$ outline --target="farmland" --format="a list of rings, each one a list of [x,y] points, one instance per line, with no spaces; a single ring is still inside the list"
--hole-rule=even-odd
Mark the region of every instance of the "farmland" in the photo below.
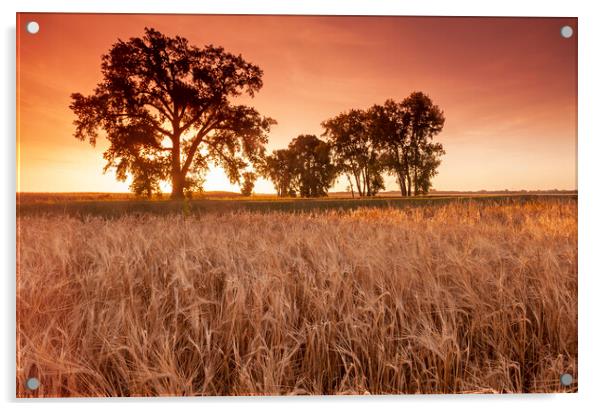
[[[170,201],[164,198],[150,200],[140,199],[129,193],[18,193],[17,198],[17,213],[21,215],[60,214],[85,216],[92,215],[111,217],[129,214],[193,214],[211,212],[223,213],[244,210],[248,211],[269,212],[275,211],[304,212],[331,210],[352,210],[360,208],[395,208],[418,207],[428,205],[439,205],[448,203],[487,202],[497,203],[510,201],[522,203],[530,201],[554,201],[558,199],[577,199],[576,191],[563,191],[559,192],[534,192],[520,193],[488,192],[480,194],[463,192],[447,192],[425,196],[399,198],[399,193],[382,193],[375,197],[361,198],[351,198],[350,193],[336,193],[328,197],[316,198],[284,198],[266,194],[255,195],[243,198],[240,194],[228,192],[210,192],[203,195],[180,201]]]
[[[18,210],[17,347],[17,396],[101,396],[343,394],[546,392],[577,391],[577,195],[493,195],[478,196],[446,195],[408,199],[379,197],[368,200],[329,198],[317,200],[233,199],[196,199],[182,202],[133,200],[129,198],[20,198]],[[559,375],[568,371],[576,378],[571,387],[560,387]],[[42,384],[35,392],[25,389],[24,382],[35,375]]]

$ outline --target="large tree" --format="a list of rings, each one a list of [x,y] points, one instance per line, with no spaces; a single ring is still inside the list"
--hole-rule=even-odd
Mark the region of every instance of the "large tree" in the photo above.
[[[101,132],[111,144],[104,154],[106,161],[105,171],[114,167],[118,179],[122,181],[132,177],[131,189],[138,194],[150,194],[159,190],[159,182],[171,182],[173,199],[183,199],[184,191],[199,184],[211,164],[223,167],[232,182],[240,182],[241,175],[248,167],[257,165],[263,157],[270,127],[275,121],[259,114],[254,108],[234,103],[232,99],[244,94],[252,97],[262,86],[262,70],[238,56],[211,45],[201,48],[191,45],[183,37],[169,37],[153,29],[146,28],[144,36],[132,38],[127,41],[118,40],[102,58],[102,80],[88,97],[74,92],[70,107],[75,113],[75,137],[95,144]]]

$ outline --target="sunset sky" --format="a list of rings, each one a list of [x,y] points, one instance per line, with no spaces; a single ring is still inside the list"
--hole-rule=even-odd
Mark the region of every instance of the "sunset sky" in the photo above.
[[[181,35],[197,46],[217,44],[264,69],[264,87],[249,104],[278,121],[270,135],[269,150],[285,147],[297,134],[323,134],[320,122],[350,108],[365,108],[390,98],[401,100],[413,91],[425,91],[444,111],[447,123],[437,139],[447,150],[433,184],[436,190],[577,189],[577,19],[541,18],[330,17],[294,16],[24,14],[17,17],[17,74],[18,192],[128,192],[128,184],[117,182],[112,173],[102,174],[104,139],[95,148],[74,138],[73,115],[69,108],[71,92],[91,93],[100,79],[100,59],[117,39],[143,35],[144,27],[153,27],[171,36]],[[238,187],[230,185],[221,170],[212,170],[204,189],[238,191]],[[271,182],[258,181],[255,192],[275,192]],[[568,40],[560,36],[560,28],[571,24],[576,34]],[[32,19],[41,25],[36,35],[26,33],[25,26]],[[393,178],[386,178],[388,191],[398,189]],[[343,179],[333,190],[344,190]]]

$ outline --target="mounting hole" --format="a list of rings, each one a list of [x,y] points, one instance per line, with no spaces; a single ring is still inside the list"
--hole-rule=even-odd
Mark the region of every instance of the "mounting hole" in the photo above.
[[[572,384],[573,380],[573,378],[571,374],[565,373],[560,376],[560,381],[563,386],[568,386]]]
[[[38,23],[35,21],[31,21],[27,23],[26,28],[27,32],[31,34],[35,34],[38,33],[40,28],[39,23]]]
[[[565,25],[567,26],[563,26],[560,31],[562,37],[567,39],[572,37],[573,35],[573,29],[571,26]]]
[[[38,379],[34,377],[30,378],[26,381],[26,387],[30,390],[36,390],[40,385],[40,383]]]

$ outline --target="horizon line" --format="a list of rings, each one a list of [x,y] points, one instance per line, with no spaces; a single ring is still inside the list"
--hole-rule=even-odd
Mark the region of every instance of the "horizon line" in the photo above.
[[[552,188],[548,189],[486,189],[472,190],[450,189],[432,190],[426,194],[451,192],[462,193],[502,192],[545,192],[549,191],[572,192],[577,192],[578,188],[572,189],[563,189]],[[90,194],[135,194],[129,191],[16,191],[16,194]],[[239,191],[217,190],[207,190],[198,194],[209,193],[224,193],[241,195]],[[276,192],[255,192],[251,195],[276,195]],[[385,193],[401,193],[401,190],[383,190],[376,194]],[[326,194],[351,194],[351,191],[333,191]],[[159,194],[170,195],[169,191],[161,192]]]

